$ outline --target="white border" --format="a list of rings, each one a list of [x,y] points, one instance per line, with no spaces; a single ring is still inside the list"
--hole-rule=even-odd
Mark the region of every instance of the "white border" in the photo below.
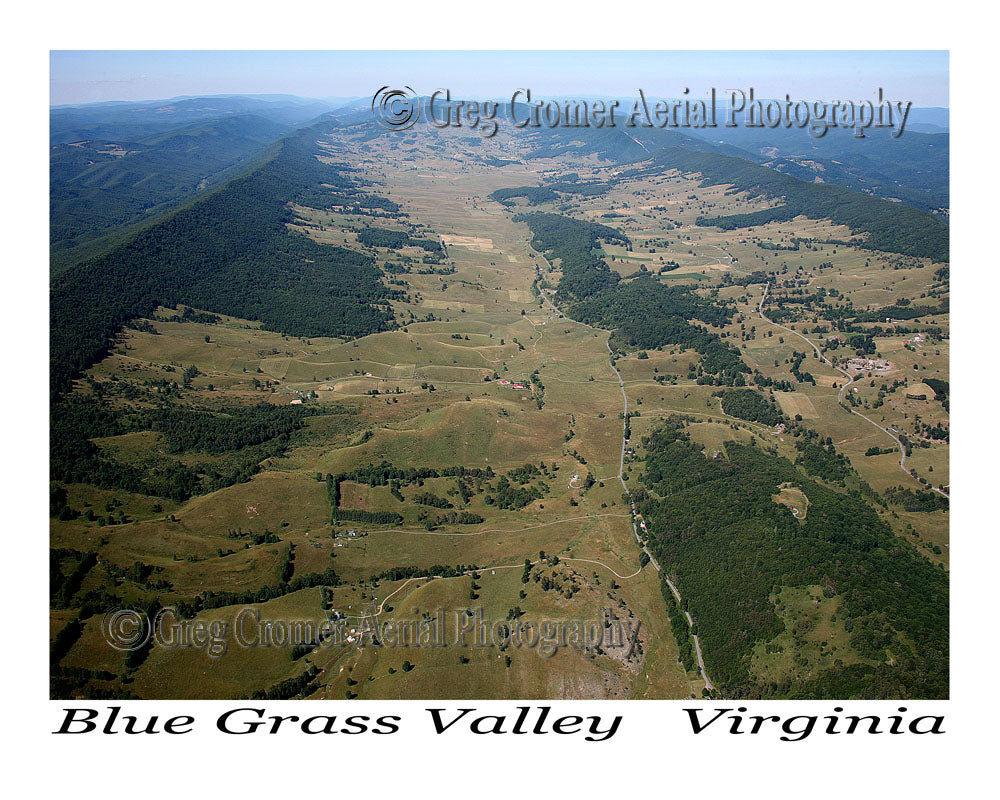
[[[329,3],[175,3],[150,7],[116,1],[87,6],[36,6],[9,16],[4,126],[6,239],[5,358],[6,547],[3,586],[10,625],[6,639],[4,730],[15,742],[12,762],[21,781],[69,784],[58,788],[86,798],[122,789],[156,797],[195,792],[365,792],[383,796],[414,788],[490,797],[522,792],[638,791],[642,787],[665,793],[737,793],[748,798],[838,791],[880,799],[908,790],[920,797],[943,794],[958,784],[986,782],[993,733],[995,638],[987,617],[996,568],[992,410],[998,296],[992,234],[996,230],[995,101],[986,81],[995,73],[990,25],[960,5],[903,8],[858,2],[819,6],[791,3],[636,4],[595,7],[516,2],[502,4],[446,3],[435,9],[387,2],[363,7]],[[47,78],[49,49],[237,48],[241,49],[462,48],[708,48],[951,49],[952,169],[953,352],[952,700],[905,705],[947,714],[947,736],[813,737],[801,743],[777,743],[767,737],[689,735],[681,703],[547,703],[564,713],[626,716],[620,732],[609,743],[577,743],[573,737],[428,736],[424,708],[432,705],[511,709],[523,703],[362,703],[326,705],[321,713],[401,713],[408,721],[399,735],[383,737],[220,736],[210,730],[221,703],[157,703],[156,713],[198,715],[201,732],[179,737],[51,737],[64,703],[47,702],[46,498],[47,358]],[[841,703],[851,712],[892,710],[896,703]],[[753,712],[790,713],[790,703],[746,703]],[[825,713],[834,703],[796,703],[796,713]]]

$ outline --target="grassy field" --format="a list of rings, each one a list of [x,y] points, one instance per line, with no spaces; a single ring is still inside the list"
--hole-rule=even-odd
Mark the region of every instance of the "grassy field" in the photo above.
[[[801,681],[838,664],[848,665],[860,662],[860,658],[850,645],[850,637],[838,615],[839,599],[824,597],[821,585],[795,588],[786,587],[771,599],[785,626],[785,630],[769,642],[761,643],[755,648],[751,664],[751,672],[760,679],[777,683],[784,681]]]

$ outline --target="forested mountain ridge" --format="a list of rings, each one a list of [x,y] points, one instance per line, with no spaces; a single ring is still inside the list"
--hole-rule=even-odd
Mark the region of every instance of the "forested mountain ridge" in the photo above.
[[[641,164],[627,175],[642,176],[672,169],[701,175],[704,184],[729,184],[753,197],[763,197],[781,201],[778,206],[753,213],[703,218],[698,224],[732,229],[791,219],[799,215],[817,219],[829,219],[835,223],[849,226],[853,232],[867,235],[856,243],[866,247],[944,262],[949,260],[949,229],[947,224],[931,214],[836,185],[807,182],[746,160],[713,153],[698,153],[676,147],[659,150],[646,165]]]
[[[763,161],[768,166],[810,181],[818,180],[886,198],[896,198],[902,203],[933,212],[949,205],[949,166],[950,136],[944,129],[931,125],[932,132],[920,131],[920,124],[912,121],[922,109],[913,109],[903,135],[895,138],[887,130],[871,129],[863,139],[844,129],[831,130],[823,137],[810,136],[798,129],[735,127],[692,131],[693,135],[715,142],[721,140],[751,153],[754,160]]]
[[[941,217],[929,212],[947,203],[947,182],[943,188],[933,173],[940,160],[908,172],[880,150],[858,167],[831,162],[825,170],[819,161],[811,167],[785,158],[771,159],[767,166],[756,162],[753,155],[733,149],[710,148],[706,142],[678,135],[667,145],[654,150],[636,138],[623,145],[616,131],[585,132],[569,143],[550,135],[544,147],[532,152],[530,157],[592,153],[624,165],[618,177],[605,182],[563,183],[544,186],[507,188],[493,192],[492,198],[510,207],[514,198],[523,197],[531,205],[560,200],[560,193],[592,196],[613,187],[623,179],[647,177],[675,169],[683,173],[701,175],[703,185],[729,184],[751,197],[780,201],[776,207],[752,213],[706,217],[697,224],[732,229],[788,220],[800,215],[815,219],[825,219],[850,227],[854,244],[878,250],[946,262],[949,257],[949,227]],[[833,182],[815,182],[816,175],[828,173]],[[903,176],[895,181],[883,176],[881,170]],[[938,148],[947,164],[947,145]],[[899,203],[873,195],[894,197]],[[931,189],[913,188],[927,184]]]
[[[144,102],[116,102],[54,107],[50,110],[50,136],[52,145],[87,140],[115,140],[140,138],[182,126],[208,122],[236,116],[252,114],[288,128],[305,124],[331,110],[333,103],[287,95],[217,95],[209,96],[181,97]]]
[[[71,264],[82,246],[115,233],[119,228],[151,217],[219,182],[226,172],[288,132],[288,127],[255,115],[241,115],[187,125],[137,138],[99,139],[52,145],[50,152],[50,243],[55,267]]]
[[[300,336],[358,336],[392,327],[392,315],[383,305],[391,296],[372,257],[339,247],[318,244],[303,236],[290,234],[285,225],[294,218],[287,205],[296,199],[349,204],[358,209],[382,207],[388,202],[363,191],[359,180],[344,169],[319,162],[316,141],[330,123],[323,121],[277,141],[260,165],[168,215],[105,254],[86,261],[53,281],[51,296],[50,384],[55,392],[67,390],[73,377],[107,352],[110,340],[126,321],[151,314],[157,306],[183,304],[263,322],[269,329]]]
[[[556,158],[568,155],[582,156],[591,153],[608,160],[621,163],[626,163],[643,159],[665,147],[680,147],[694,151],[716,152],[749,159],[758,158],[751,153],[731,145],[712,142],[676,131],[636,126],[627,131],[619,127],[598,129],[558,128],[534,131],[530,134],[528,158]]]
[[[629,127],[559,129],[535,131],[530,134],[528,158],[595,155],[608,161],[625,164],[646,160],[666,147],[730,156],[757,163],[808,181],[837,185],[872,196],[890,199],[921,210],[939,212],[949,205],[949,162],[950,138],[947,132],[923,133],[908,125],[904,135],[894,138],[885,130],[871,129],[863,140],[842,129],[829,130],[824,137],[817,137],[802,129],[735,127],[689,128],[685,131],[644,127],[640,124]]]

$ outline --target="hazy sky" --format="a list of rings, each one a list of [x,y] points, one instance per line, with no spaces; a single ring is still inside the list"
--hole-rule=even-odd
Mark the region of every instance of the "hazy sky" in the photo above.
[[[53,105],[114,100],[153,100],[183,95],[284,93],[316,98],[370,96],[382,85],[408,85],[422,95],[443,87],[467,98],[507,97],[515,88],[530,88],[536,98],[555,95],[633,96],[640,87],[650,96],[678,97],[686,87],[695,97],[710,89],[754,88],[758,97],[782,97],[787,93],[796,99],[867,99],[881,86],[888,96],[913,101],[916,106],[949,106],[947,51],[727,51],[675,52],[619,51],[578,52],[568,51],[416,51],[412,52],[348,51],[52,51],[51,56],[50,101]]]

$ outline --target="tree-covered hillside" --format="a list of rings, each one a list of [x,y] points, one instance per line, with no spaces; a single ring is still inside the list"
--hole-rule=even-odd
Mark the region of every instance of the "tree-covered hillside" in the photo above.
[[[698,224],[732,229],[788,220],[800,215],[816,219],[829,219],[835,223],[849,226],[854,233],[866,235],[860,243],[870,248],[941,261],[948,261],[949,228],[946,223],[934,216],[911,207],[876,198],[835,185],[807,182],[742,159],[713,153],[699,153],[673,147],[656,152],[649,164],[634,171],[631,175],[654,174],[670,169],[700,174],[704,185],[730,184],[752,197],[764,197],[782,201],[773,208],[751,213],[700,219]]]
[[[558,301],[581,300],[618,283],[619,275],[611,270],[605,262],[595,251],[601,240],[631,248],[631,242],[624,234],[612,227],[551,213],[532,213],[515,216],[515,220],[527,223],[532,233],[531,247],[546,254],[550,259],[558,259],[562,275],[556,293]]]
[[[138,138],[90,139],[85,141],[53,145],[50,154],[50,244],[58,266],[64,266],[81,245],[114,232],[116,228],[146,219],[191,196],[212,183],[215,177],[271,143],[287,132],[287,128],[261,117],[242,115],[206,122],[201,122]]]
[[[150,315],[157,306],[182,304],[262,322],[267,328],[296,336],[358,336],[392,327],[391,313],[383,304],[391,297],[372,258],[350,250],[316,243],[306,237],[290,233],[285,225],[293,219],[288,203],[313,194],[350,206],[368,206],[364,190],[348,171],[318,161],[316,140],[324,128],[322,123],[279,140],[263,164],[171,214],[105,254],[78,265],[53,282],[51,297],[51,378],[54,391],[66,390],[72,378],[107,352],[110,340],[127,320]]]
[[[646,275],[623,283],[614,288],[594,295],[571,307],[570,314],[573,318],[596,327],[612,330],[611,345],[623,351],[672,345],[694,350],[702,355],[701,372],[719,377],[705,382],[717,382],[728,385],[744,384],[743,374],[750,372],[737,350],[723,341],[710,327],[721,327],[732,317],[729,309],[697,295],[689,287],[663,285],[653,277]],[[699,320],[709,327],[694,324],[689,320]]]
[[[727,442],[725,458],[707,459],[675,420],[669,421],[642,441],[648,452],[638,507],[649,525],[650,549],[679,589],[696,623],[708,672],[714,683],[730,697],[945,698],[948,694],[948,581],[946,571],[930,563],[886,524],[860,497],[838,493],[805,477],[788,460],[765,453],[758,447]],[[785,629],[772,600],[782,587],[822,586],[824,596],[839,599],[838,613],[855,659],[812,674],[807,685],[763,683],[750,671],[753,647],[771,640]],[[808,518],[801,522],[772,499],[779,486],[792,482],[809,498]],[[798,665],[808,673],[810,664]]]

